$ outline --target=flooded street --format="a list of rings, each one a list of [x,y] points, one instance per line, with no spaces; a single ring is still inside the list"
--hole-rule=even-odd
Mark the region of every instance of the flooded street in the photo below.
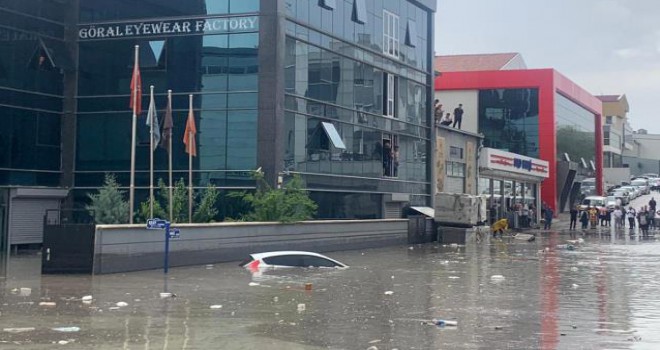
[[[350,265],[346,270],[295,269],[271,271],[255,275],[233,263],[171,269],[166,279],[161,271],[97,276],[38,276],[40,257],[12,257],[8,278],[0,283],[0,349],[258,349],[441,349],[660,349],[660,297],[660,245],[654,239],[642,240],[632,237],[591,234],[573,250],[558,246],[570,239],[567,234],[545,233],[532,243],[508,239],[460,247],[434,244],[331,253],[326,255]],[[424,324],[434,318],[456,321],[457,327],[440,327]],[[163,291],[174,293],[174,298],[160,298]],[[304,283],[312,283],[312,290],[305,290]],[[94,299],[82,301],[89,294]]]

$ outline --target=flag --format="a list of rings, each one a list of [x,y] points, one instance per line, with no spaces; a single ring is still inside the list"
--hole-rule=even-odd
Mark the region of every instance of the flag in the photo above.
[[[161,147],[169,151],[169,146],[171,142],[172,138],[173,123],[171,94],[168,94],[168,101],[162,127],[162,132],[161,136],[160,147]]]
[[[196,156],[196,146],[195,135],[197,131],[196,128],[193,110],[191,105],[189,112],[183,141],[186,146],[185,150],[188,154],[192,156]]]
[[[150,127],[150,136],[153,130],[153,147],[152,151],[155,151],[160,141],[161,137],[159,127],[158,117],[157,116],[153,94],[151,94],[150,102],[148,111],[147,116],[146,125]]]
[[[141,87],[142,83],[139,68],[139,60],[136,53],[136,59],[134,65],[133,73],[130,86],[131,92],[130,103],[129,105],[132,110],[134,110],[136,115],[141,114],[142,110],[142,92]]]

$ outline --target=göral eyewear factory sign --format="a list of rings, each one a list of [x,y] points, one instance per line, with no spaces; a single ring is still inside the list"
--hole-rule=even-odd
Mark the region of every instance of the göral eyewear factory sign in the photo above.
[[[145,37],[169,35],[210,34],[214,34],[251,31],[258,30],[258,16],[249,16],[245,17],[232,17],[197,19],[167,20],[161,21],[146,21],[126,23],[83,25],[79,27],[78,35],[80,40],[89,40],[128,37]]]

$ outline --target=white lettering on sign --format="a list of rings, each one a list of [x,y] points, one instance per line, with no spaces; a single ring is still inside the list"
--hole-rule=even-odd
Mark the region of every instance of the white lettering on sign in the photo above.
[[[197,20],[184,20],[164,21],[144,22],[124,24],[94,25],[86,25],[79,27],[79,39],[87,40],[122,37],[145,36],[159,36],[165,34],[201,34],[224,33],[258,30],[258,16],[251,16],[249,17],[216,18]]]

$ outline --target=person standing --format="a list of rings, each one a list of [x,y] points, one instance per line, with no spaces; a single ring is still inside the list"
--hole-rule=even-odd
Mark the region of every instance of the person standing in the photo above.
[[[553,211],[549,206],[545,208],[545,212],[544,213],[545,215],[544,220],[545,218],[544,229],[547,230],[551,229],[551,228],[553,216]]]
[[[464,111],[461,104],[460,103],[458,107],[454,109],[454,118],[453,127],[456,128],[458,124],[458,129],[461,129],[462,118]]]
[[[623,214],[621,208],[617,206],[613,212],[612,213],[613,218],[614,216],[615,225],[615,229],[618,229],[623,228]]]
[[[443,116],[444,112],[442,108],[443,105],[441,104],[440,103],[438,99],[435,99],[434,104],[434,117],[436,125],[438,125],[440,122]]]
[[[570,225],[569,229],[571,230],[575,230],[576,228],[577,219],[578,213],[578,209],[579,208],[575,207],[570,210]]]
[[[595,207],[590,207],[588,211],[589,212],[590,228],[594,229],[595,228],[597,227],[598,223],[598,218],[599,212],[597,208]]]
[[[626,216],[628,220],[630,229],[634,229],[635,225],[636,213],[635,209],[631,206],[630,206],[626,214]]]
[[[649,207],[651,211],[655,212],[656,210],[656,204],[657,204],[654,198],[655,197],[652,197],[648,204],[649,204]]]
[[[582,230],[586,230],[588,227],[589,219],[589,215],[587,211],[588,210],[583,210],[580,217],[580,221],[582,225],[582,227],[581,225]]]

